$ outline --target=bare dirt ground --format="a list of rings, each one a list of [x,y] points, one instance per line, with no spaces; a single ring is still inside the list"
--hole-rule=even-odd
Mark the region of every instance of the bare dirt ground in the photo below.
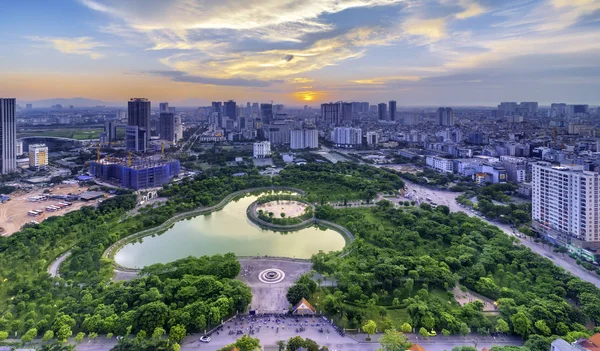
[[[273,212],[276,217],[279,217],[282,212],[285,213],[285,218],[291,218],[300,216],[305,213],[307,205],[301,202],[284,200],[285,201],[273,201],[258,205],[256,210],[262,210],[267,213]]]
[[[98,200],[86,202],[80,201],[72,202],[71,206],[61,209],[55,212],[48,212],[44,209],[50,205],[54,205],[60,201],[53,199],[37,202],[30,202],[27,198],[38,195],[43,195],[41,189],[37,189],[29,192],[23,191],[18,191],[10,194],[11,200],[0,205],[0,226],[3,230],[0,235],[5,236],[9,236],[18,231],[25,224],[32,221],[41,222],[47,218],[53,216],[60,216],[66,213],[77,210],[84,206],[92,206],[96,205]],[[81,187],[77,184],[59,184],[50,189],[51,194],[58,194],[62,195],[73,194],[79,194],[87,191],[87,187]],[[35,217],[27,215],[29,210],[43,210],[43,213]]]
[[[484,304],[483,311],[485,312],[489,312],[489,314],[498,314],[498,311],[494,305],[494,301],[488,298],[484,297],[469,290],[463,292],[458,285],[453,288],[452,292],[454,293],[454,297],[457,302],[462,306],[470,302],[479,301]]]

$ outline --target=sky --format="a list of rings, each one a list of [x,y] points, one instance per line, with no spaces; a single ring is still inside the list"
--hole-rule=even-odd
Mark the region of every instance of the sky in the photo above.
[[[493,106],[502,101],[528,101],[600,104],[600,0],[3,0],[0,27],[0,96],[15,97],[20,101],[80,97],[121,104],[133,97],[146,97],[155,102],[167,101],[176,106],[199,106],[222,100],[272,102],[296,106],[311,105],[332,101],[368,101],[373,103],[396,100],[399,106]]]

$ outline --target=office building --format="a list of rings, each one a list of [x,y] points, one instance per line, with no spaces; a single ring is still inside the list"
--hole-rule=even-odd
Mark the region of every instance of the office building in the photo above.
[[[436,156],[427,156],[426,159],[426,165],[431,168],[441,173],[453,173],[453,161],[450,159],[448,159]]]
[[[273,105],[268,103],[261,103],[260,106],[260,113],[261,121],[265,124],[270,124],[273,119]]]
[[[392,121],[396,121],[396,112],[397,108],[396,105],[396,101],[392,100],[390,100],[388,105],[389,107],[389,120]]]
[[[437,111],[437,115],[438,125],[445,126],[450,126],[454,125],[454,112],[451,108],[447,107],[448,108],[440,107]]]
[[[589,113],[589,105],[583,104],[576,104],[574,105],[567,105],[566,107],[566,111],[565,115],[568,117],[584,117],[588,115]]]
[[[377,106],[378,115],[378,119],[381,120],[386,120],[387,118],[387,105],[384,103],[379,103]]]
[[[164,112],[159,115],[159,132],[161,140],[165,140],[173,142],[177,142],[175,133],[176,135],[175,117],[173,113]]]
[[[129,126],[129,124],[126,128],[126,149],[130,151],[141,152],[145,152],[148,146],[148,142],[147,131],[137,126]]]
[[[44,144],[30,144],[29,147],[29,164],[30,168],[37,169],[45,168],[48,164],[48,147]]]
[[[224,103],[224,116],[234,120],[237,118],[237,106],[235,101],[231,100],[230,100]]]
[[[340,118],[339,119],[340,113],[340,104],[336,103],[330,103],[332,102],[328,103],[321,104],[321,115],[323,119],[328,125],[335,124],[335,125],[339,124]]]
[[[137,190],[141,189],[159,187],[168,182],[179,174],[180,170],[180,164],[179,160],[163,160],[143,159],[131,161],[123,160],[116,160],[112,158],[90,162],[89,174],[97,178],[105,180],[118,180],[121,186]]]
[[[538,112],[538,102],[521,102],[517,110],[517,113],[523,115],[528,116],[532,116],[537,114]]]
[[[159,103],[159,113],[171,112],[169,110],[169,106],[168,102],[163,102]]]
[[[19,140],[16,140],[16,149],[15,154],[16,152],[16,156],[19,156],[23,154],[24,153],[23,148],[23,141],[21,139],[17,139]]]
[[[357,147],[362,144],[362,129],[358,128],[342,127],[336,127],[331,133],[331,139],[333,144],[338,147],[344,147],[348,148]]]
[[[318,129],[291,129],[290,132],[290,149],[304,149],[309,148],[314,149],[318,148]]]
[[[291,125],[289,121],[280,119],[281,120],[275,120],[270,124],[263,124],[263,134],[267,140],[271,142],[272,145],[286,145],[290,143],[290,129]]]
[[[532,165],[532,213],[533,225],[542,234],[560,243],[595,249],[600,247],[600,233],[598,221],[600,214],[598,189],[599,191],[600,174],[584,170],[582,165],[555,166],[548,162],[538,162]]]
[[[0,98],[0,173],[5,174],[15,171],[17,166],[16,161],[16,121],[15,117],[16,99],[12,98]]]
[[[106,137],[108,143],[111,143],[117,140],[117,134],[116,121],[109,121],[105,123],[104,130]]]
[[[271,156],[271,143],[268,141],[262,141],[260,142],[255,142],[253,145],[253,157],[256,158],[267,158]]]
[[[148,99],[142,98],[132,98],[128,103],[128,126],[134,126],[138,128],[138,133],[144,134],[145,142],[143,143],[144,147],[146,146],[150,138],[150,123],[151,107],[151,103]],[[138,151],[145,152],[145,147],[143,150],[136,150]],[[138,144],[142,146],[142,143]]]

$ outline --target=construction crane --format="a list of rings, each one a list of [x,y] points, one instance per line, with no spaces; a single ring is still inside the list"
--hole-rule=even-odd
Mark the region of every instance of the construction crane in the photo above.
[[[127,159],[127,163],[128,167],[131,167],[132,163],[132,154],[130,150],[128,153]]]
[[[164,139],[161,144],[161,154],[162,158],[165,158],[165,146]]]

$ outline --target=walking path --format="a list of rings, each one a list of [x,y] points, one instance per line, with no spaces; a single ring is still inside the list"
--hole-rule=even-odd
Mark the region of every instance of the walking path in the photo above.
[[[62,263],[71,255],[71,251],[68,251],[62,255],[52,262],[48,269],[48,273],[53,277],[60,277],[59,269]]]

